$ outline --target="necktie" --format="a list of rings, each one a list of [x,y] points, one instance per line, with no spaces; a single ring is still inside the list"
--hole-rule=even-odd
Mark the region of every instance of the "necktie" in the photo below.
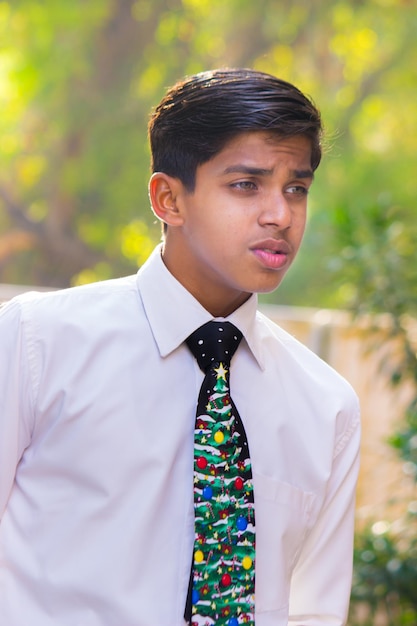
[[[190,335],[186,342],[201,368],[205,373],[198,400],[195,430],[194,461],[194,491],[195,537],[193,560],[185,617],[194,626],[238,626],[242,624],[254,625],[255,547],[255,526],[252,476],[248,445],[242,421],[230,396],[229,383],[229,370],[230,362],[242,337],[241,332],[229,322],[209,322]]]

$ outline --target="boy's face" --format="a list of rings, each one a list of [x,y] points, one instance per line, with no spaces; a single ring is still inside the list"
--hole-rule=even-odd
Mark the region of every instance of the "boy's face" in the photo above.
[[[190,192],[176,179],[175,205],[177,214],[174,225],[169,224],[163,255],[166,266],[213,316],[226,316],[238,307],[254,292],[270,292],[279,285],[295,257],[301,243],[306,221],[307,196],[313,177],[311,166],[311,144],[309,139],[303,136],[279,138],[263,131],[243,133],[232,140],[212,159],[197,168],[195,190]]]

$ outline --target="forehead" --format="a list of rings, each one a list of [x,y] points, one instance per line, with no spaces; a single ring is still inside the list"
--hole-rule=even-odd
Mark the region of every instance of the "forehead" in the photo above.
[[[251,131],[241,133],[230,139],[212,159],[204,164],[199,168],[208,168],[220,171],[224,169],[228,171],[235,166],[242,165],[253,165],[273,169],[279,165],[287,165],[291,168],[296,169],[311,170],[312,140],[304,135],[293,135],[286,137],[265,131]]]
[[[312,149],[312,140],[305,135],[294,135],[284,136],[275,132],[263,131],[249,131],[239,133],[226,142],[221,152],[232,149],[234,150],[248,146],[252,146],[256,144],[263,144],[267,147],[279,147],[290,143],[291,145],[298,146],[304,150]]]

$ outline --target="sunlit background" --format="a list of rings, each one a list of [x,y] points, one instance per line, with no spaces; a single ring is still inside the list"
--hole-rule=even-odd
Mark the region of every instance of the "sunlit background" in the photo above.
[[[415,488],[417,473],[417,361],[414,336],[409,334],[410,320],[417,316],[417,2],[413,0],[304,0],[9,0],[0,3],[0,283],[54,287],[64,287],[136,272],[160,238],[160,228],[151,214],[147,194],[149,163],[146,129],[149,112],[170,85],[184,75],[221,66],[246,66],[270,72],[294,83],[311,96],[321,110],[326,130],[325,154],[310,195],[309,223],[302,251],[278,292],[262,297],[262,303],[351,310],[356,314],[385,314],[388,331],[396,339],[396,352],[382,374],[392,387],[410,389],[399,429],[392,439],[411,477],[407,520],[396,535],[386,521],[376,521],[358,537],[354,602],[364,601],[368,610],[353,617],[351,624],[417,626],[417,542]]]

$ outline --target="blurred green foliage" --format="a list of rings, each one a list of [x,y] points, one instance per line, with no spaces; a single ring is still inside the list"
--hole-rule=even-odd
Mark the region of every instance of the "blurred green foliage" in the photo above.
[[[409,400],[403,415],[396,416],[400,427],[386,442],[396,449],[403,464],[403,470],[410,483],[409,499],[398,503],[403,509],[402,515],[392,524],[379,520],[357,533],[355,543],[353,588],[349,626],[415,626],[417,622],[417,359],[417,300],[416,296],[417,276],[413,241],[414,225],[407,226],[401,207],[380,203],[375,206],[370,205],[361,217],[358,229],[346,213],[339,218],[346,224],[339,237],[351,263],[344,269],[347,280],[355,283],[351,304],[356,313],[384,314],[386,324],[385,355],[380,365],[380,373],[392,387],[405,386]],[[360,245],[352,235],[358,233]]]
[[[377,623],[389,626],[414,626],[417,622],[417,586],[416,582],[417,562],[417,511],[404,518],[402,527],[396,528],[383,521],[376,522],[356,538],[354,579],[353,586],[350,625],[373,626]]]
[[[345,222],[343,251],[349,251],[350,264],[345,271],[349,281],[357,281],[351,304],[358,315],[365,313],[383,313],[387,328],[385,338],[386,352],[380,368],[380,373],[394,389],[401,385],[406,387],[409,400],[403,415],[398,415],[399,429],[386,442],[396,449],[403,464],[403,470],[410,483],[409,500],[398,501],[404,512],[392,525],[380,519],[356,534],[350,626],[415,626],[417,622],[417,361],[417,300],[416,295],[417,277],[413,238],[413,225],[407,226],[400,207],[376,205],[369,206],[361,221],[360,244],[351,236],[357,229],[346,213],[341,219]]]

